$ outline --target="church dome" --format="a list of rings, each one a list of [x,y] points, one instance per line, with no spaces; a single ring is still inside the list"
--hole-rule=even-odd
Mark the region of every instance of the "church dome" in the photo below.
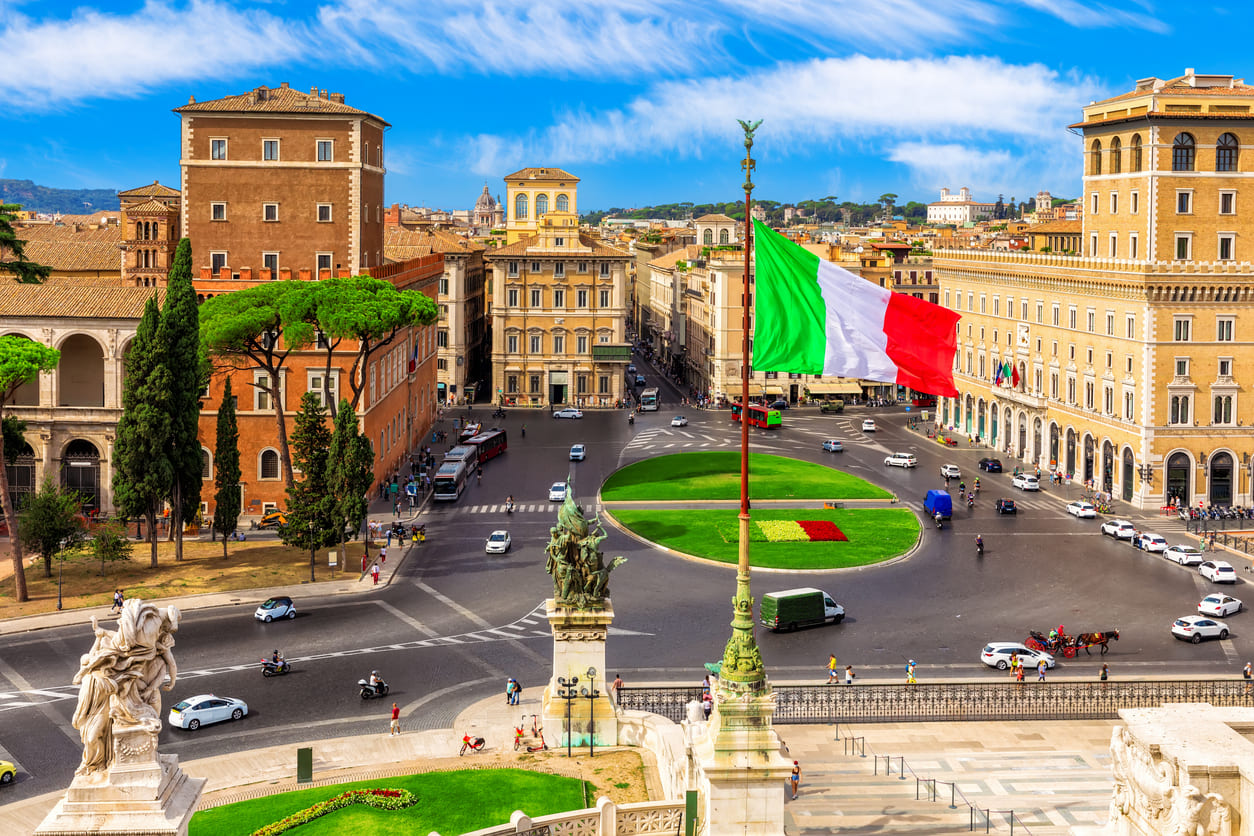
[[[496,206],[496,200],[490,195],[487,184],[485,184],[483,191],[477,200],[475,206],[475,211],[483,211],[490,212],[495,210]]]

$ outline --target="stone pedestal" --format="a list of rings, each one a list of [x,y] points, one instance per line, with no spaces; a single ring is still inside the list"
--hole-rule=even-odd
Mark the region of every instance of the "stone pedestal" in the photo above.
[[[715,683],[716,697],[706,737],[696,742],[694,747],[701,767],[700,792],[703,808],[702,820],[706,823],[708,836],[775,836],[784,832],[785,785],[793,764],[781,754],[781,742],[772,727],[775,699],[768,682],[748,683],[720,680]]]
[[[546,729],[561,729],[561,734],[550,737],[553,748],[580,747],[609,747],[617,744],[617,715],[610,698],[605,662],[606,636],[614,615],[610,599],[605,600],[603,609],[590,611],[577,610],[558,605],[552,598],[546,601],[546,613],[553,635],[553,661],[551,678],[544,690],[542,714]],[[577,691],[596,689],[601,694],[592,699],[580,695],[569,703],[559,695],[559,677],[568,680],[578,677]],[[592,667],[596,672],[594,680],[590,682],[586,673]]]
[[[158,755],[156,748],[156,731],[145,725],[126,726],[118,724],[113,729],[114,761],[107,773],[75,777],[65,796],[48,815],[36,831],[39,836],[58,836],[74,834],[142,834],[156,836],[186,836],[190,820],[207,780],[188,778],[178,765],[177,755]]]

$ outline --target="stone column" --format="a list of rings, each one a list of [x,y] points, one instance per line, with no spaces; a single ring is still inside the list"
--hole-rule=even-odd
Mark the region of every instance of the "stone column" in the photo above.
[[[553,635],[553,661],[551,677],[544,690],[542,714],[547,728],[563,730],[552,748],[579,747],[606,747],[617,745],[617,719],[615,709],[610,699],[605,670],[606,636],[614,615],[611,601],[607,598],[602,609],[585,611],[559,605],[552,599],[546,600],[546,613]],[[581,695],[569,702],[570,721],[567,725],[567,700],[559,697],[559,677],[569,681],[577,677],[576,692],[598,690],[600,695],[592,699]],[[596,672],[590,680],[588,675],[590,669]]]

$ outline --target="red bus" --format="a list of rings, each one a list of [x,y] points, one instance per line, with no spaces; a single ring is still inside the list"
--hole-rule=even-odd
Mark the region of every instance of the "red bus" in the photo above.
[[[476,461],[482,463],[503,453],[507,450],[507,436],[505,431],[501,429],[491,429],[463,441],[465,445],[475,448],[477,452]]]
[[[916,393],[912,400],[912,405],[916,407],[935,407],[937,403],[936,397],[931,395]]]
[[[782,423],[780,411],[756,404],[749,404],[748,409],[748,416],[747,421],[750,426],[765,428],[779,428]],[[733,420],[740,421],[742,408],[740,403],[733,403],[731,407]]]

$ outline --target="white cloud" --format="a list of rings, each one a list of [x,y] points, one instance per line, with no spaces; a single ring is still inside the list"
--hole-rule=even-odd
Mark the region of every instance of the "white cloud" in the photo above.
[[[5,71],[0,76],[0,95],[12,108],[43,110],[86,98],[110,98],[133,96],[162,85],[194,79],[234,77],[299,56],[304,51],[300,42],[301,26],[255,10],[238,11],[216,0],[194,0],[181,8],[160,0],[152,0],[130,15],[108,14],[89,8],[76,9],[69,18],[36,20],[13,12],[0,32],[0,55],[4,55]]]
[[[555,164],[669,152],[698,158],[713,143],[731,143],[739,133],[736,118],[765,118],[764,128],[759,134],[759,153],[765,155],[830,143],[854,142],[864,145],[885,140],[976,141],[1051,143],[1064,139],[1064,126],[1077,118],[1080,105],[1099,96],[1095,81],[1064,77],[1042,65],[1011,65],[994,58],[970,57],[899,60],[856,57],[783,64],[745,76],[662,82],[618,110],[566,113],[553,126],[533,136],[476,138],[478,167],[492,162],[496,169],[475,168],[484,175],[527,160],[546,160]]]
[[[1169,32],[1171,27],[1147,12],[1141,13],[1127,7],[1131,2],[1148,9],[1148,3],[1131,0],[1117,5],[1099,2],[1080,2],[1076,0],[1017,0],[1023,5],[1051,15],[1076,28],[1137,28],[1159,33]]]

